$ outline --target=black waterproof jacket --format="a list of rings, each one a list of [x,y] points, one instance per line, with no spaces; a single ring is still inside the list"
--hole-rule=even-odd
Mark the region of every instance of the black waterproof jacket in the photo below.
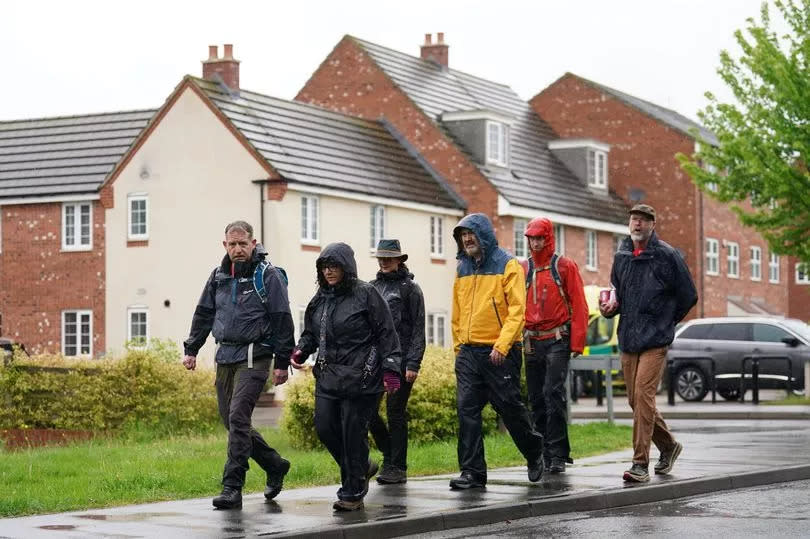
[[[378,272],[377,278],[370,282],[384,298],[391,312],[392,318],[399,337],[403,361],[402,374],[407,369],[418,373],[426,347],[425,330],[425,311],[423,294],[418,284],[412,280],[414,275],[401,266],[397,271],[388,273]]]
[[[697,291],[683,257],[671,246],[658,238],[654,231],[644,251],[633,257],[633,242],[629,236],[624,239],[615,255],[611,275],[611,283],[616,287],[620,318],[618,332],[619,347],[623,352],[634,353],[670,345],[674,338],[674,328],[697,302]]]
[[[253,277],[256,266],[265,260],[267,253],[262,244],[256,244],[250,262],[234,265],[232,274],[232,263],[227,253],[223,258],[221,264],[211,272],[194,312],[189,338],[184,342],[185,354],[195,356],[211,332],[219,345],[215,358],[217,363],[230,364],[246,360],[249,344],[254,343],[253,355],[254,359],[276,356],[274,369],[286,369],[294,344],[294,331],[286,285],[275,268],[270,263],[264,271],[264,283],[267,300],[263,303],[255,290]]]
[[[319,269],[326,258],[336,261],[344,270],[343,282],[336,287],[322,284],[308,305],[305,314],[305,326],[297,346],[305,357],[316,352],[316,360],[313,372],[316,378],[316,396],[341,399],[365,395],[377,394],[383,391],[382,375],[384,370],[401,373],[401,357],[399,341],[390,311],[385,301],[372,285],[358,279],[353,250],[346,243],[333,243],[324,248],[315,264]]]

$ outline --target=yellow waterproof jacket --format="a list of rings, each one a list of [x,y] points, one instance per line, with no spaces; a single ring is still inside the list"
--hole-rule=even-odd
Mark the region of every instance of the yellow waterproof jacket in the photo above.
[[[521,341],[525,315],[526,295],[523,271],[517,260],[498,246],[492,225],[486,215],[478,213],[465,216],[454,229],[454,236],[458,245],[457,270],[453,291],[452,329],[454,348],[457,354],[461,344],[491,345],[505,356],[516,341]],[[478,264],[466,254],[460,239],[462,228],[471,229],[477,237],[483,254]]]

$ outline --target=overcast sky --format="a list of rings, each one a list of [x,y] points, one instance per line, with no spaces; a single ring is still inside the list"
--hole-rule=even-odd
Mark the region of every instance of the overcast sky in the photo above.
[[[480,1],[416,0],[391,2],[382,0],[283,1],[155,1],[119,2],[7,0],[0,11],[0,120],[159,107],[185,74],[200,75],[208,44],[233,43],[235,57],[241,60],[241,87],[290,100],[345,33],[417,56],[425,33],[445,32],[451,67],[510,86],[527,100],[568,71],[696,118],[696,111],[706,106],[705,90],[728,96],[716,72],[722,48],[738,54],[733,31],[744,27],[746,17],[758,17],[761,0],[591,0]]]

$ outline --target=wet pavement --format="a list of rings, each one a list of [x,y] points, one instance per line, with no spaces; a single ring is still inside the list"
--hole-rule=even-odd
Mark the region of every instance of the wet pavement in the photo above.
[[[572,511],[591,511],[810,477],[810,421],[790,421],[713,421],[671,420],[669,424],[685,448],[671,476],[654,476],[649,484],[627,486],[620,478],[632,455],[631,449],[580,460],[563,475],[547,476],[538,484],[528,482],[525,468],[491,469],[486,490],[459,492],[448,490],[449,475],[410,479],[406,485],[385,486],[372,485],[363,511],[346,514],[333,514],[331,506],[338,486],[283,490],[276,502],[266,503],[261,494],[247,495],[241,511],[213,511],[210,498],[166,502],[0,520],[0,537],[84,537],[103,536],[138,537],[239,537],[263,535],[330,537],[384,537],[422,533]]]

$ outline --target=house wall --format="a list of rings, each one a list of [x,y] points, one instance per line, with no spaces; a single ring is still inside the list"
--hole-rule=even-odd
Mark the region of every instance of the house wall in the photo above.
[[[62,203],[17,204],[0,206],[0,243],[0,308],[3,336],[22,342],[30,353],[61,353],[62,339],[62,310],[92,310],[92,351],[94,356],[104,352],[105,302],[104,289],[105,283],[104,212],[97,200],[92,205],[92,251],[62,251]]]

